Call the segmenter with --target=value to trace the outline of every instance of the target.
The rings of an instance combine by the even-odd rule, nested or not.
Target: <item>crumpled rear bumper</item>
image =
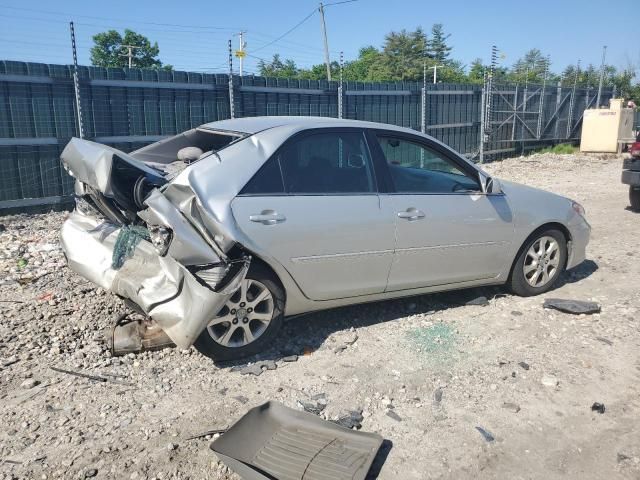
[[[161,257],[149,242],[142,240],[138,243],[132,256],[126,259],[122,267],[116,270],[112,266],[112,255],[115,242],[120,230],[116,225],[73,211],[61,229],[61,243],[71,269],[96,284],[135,303],[161,327],[179,348],[189,348],[205,328],[209,320],[213,318],[239,286],[246,275],[248,268],[248,262],[218,291],[202,284],[180,263],[168,255]]]

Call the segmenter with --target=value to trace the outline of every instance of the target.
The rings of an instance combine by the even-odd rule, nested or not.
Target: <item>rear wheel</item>
[[[539,230],[529,238],[521,250],[513,266],[509,281],[509,287],[516,294],[522,296],[531,296],[544,293],[551,289],[553,285],[558,279],[566,266],[567,256],[566,240],[563,233],[555,229]]]
[[[630,186],[629,189],[629,198],[632,210],[636,211],[640,211],[640,186]]]
[[[283,321],[284,301],[284,292],[279,282],[271,272],[263,266],[257,264],[251,266],[247,275],[236,292],[232,295],[224,306],[212,319],[196,341],[194,345],[201,353],[215,360],[228,360],[240,358],[255,354],[267,348],[281,327]]]

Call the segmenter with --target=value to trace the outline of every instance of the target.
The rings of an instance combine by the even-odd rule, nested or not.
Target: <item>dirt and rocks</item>
[[[238,477],[215,459],[208,447],[212,436],[198,434],[228,426],[250,408],[271,399],[299,409],[307,407],[327,419],[338,419],[381,434],[388,441],[376,465],[381,479],[466,478],[609,478],[640,478],[640,333],[639,329],[640,217],[627,209],[627,190],[620,182],[620,156],[536,155],[491,164],[486,169],[499,177],[545,188],[578,200],[585,206],[594,231],[586,262],[564,276],[558,289],[542,297],[517,298],[496,287],[424,296],[315,313],[289,322],[273,350],[254,360],[269,362],[259,375],[242,373],[246,361],[218,366],[195,351],[166,350],[112,359],[103,342],[103,331],[123,308],[120,301],[68,270],[56,238],[65,213],[0,218],[0,478],[225,479]],[[545,297],[594,301],[601,305],[601,312],[591,315],[571,315],[542,307]],[[50,367],[80,372],[100,377],[94,380],[67,375]],[[605,405],[604,414],[590,408],[596,401]]]

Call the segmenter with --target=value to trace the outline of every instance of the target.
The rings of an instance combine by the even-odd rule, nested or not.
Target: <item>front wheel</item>
[[[629,189],[629,198],[632,210],[636,211],[640,211],[640,186],[630,186]]]
[[[520,252],[513,266],[508,285],[515,294],[522,296],[531,296],[544,293],[551,289],[565,268],[567,259],[567,246],[564,234],[557,230],[550,229],[537,232],[529,238]]]
[[[280,283],[269,270],[260,265],[252,265],[237,291],[231,296],[223,308],[210,320],[208,325],[198,338],[194,345],[199,352],[218,361],[237,359],[255,354],[267,348],[282,327],[285,297]]]

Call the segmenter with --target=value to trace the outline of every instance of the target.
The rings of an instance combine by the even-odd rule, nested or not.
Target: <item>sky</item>
[[[27,2],[0,0],[0,60],[17,60],[65,64],[72,62],[68,21],[75,22],[79,63],[89,65],[93,34],[110,29],[123,30],[128,27],[159,43],[161,60],[179,70],[224,73],[228,71],[228,40],[232,38],[234,50],[240,42],[236,32],[245,31],[247,57],[244,66],[245,73],[256,73],[259,59],[270,59],[274,53],[294,60],[298,66],[307,67],[324,61],[318,4],[315,0],[224,1],[203,0],[160,2],[156,0],[112,0],[108,2],[88,0],[31,0]],[[530,48],[538,48],[552,59],[551,70],[557,72],[580,59],[582,64],[600,65],[603,45],[607,45],[607,63],[623,69],[629,64],[640,65],[640,43],[625,24],[625,18],[637,18],[638,0],[611,0],[605,3],[595,0],[542,0],[523,2],[517,0],[438,2],[419,0],[358,0],[353,2],[329,6],[325,9],[330,56],[337,61],[342,50],[346,61],[356,58],[360,48],[367,45],[381,46],[387,33],[421,26],[428,31],[433,23],[443,23],[453,50],[451,56],[467,65],[478,57],[489,63],[491,44],[497,45],[501,52],[501,63],[509,67]],[[341,0],[326,0],[326,4]]]

